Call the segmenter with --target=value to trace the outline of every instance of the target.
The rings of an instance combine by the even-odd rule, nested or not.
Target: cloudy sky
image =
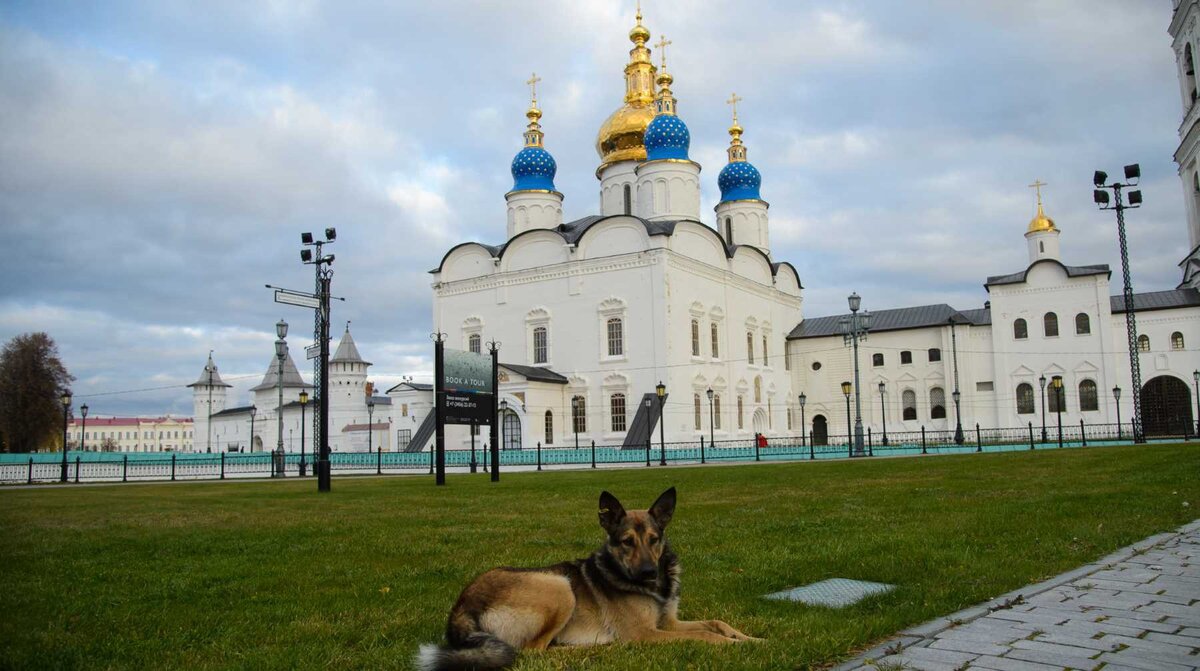
[[[93,414],[191,413],[187,384],[197,378],[210,348],[239,402],[267,369],[278,317],[294,323],[293,355],[310,342],[310,312],[274,304],[265,283],[308,289],[313,275],[298,260],[299,232],[337,226],[335,334],[347,319],[379,385],[430,374],[430,270],[449,246],[464,240],[502,243],[511,156],[520,148],[530,72],[538,72],[547,146],[556,158],[567,220],[597,212],[595,130],[621,100],[634,0],[490,2],[223,1],[69,2],[0,2],[0,208],[6,267],[0,275],[0,341],[34,329],[51,333]],[[1188,245],[1181,189],[1172,159],[1182,107],[1169,38],[1169,0],[821,1],[742,2],[645,0],[645,22],[655,41],[665,32],[680,112],[692,131],[692,157],[704,165],[702,211],[711,214],[730,121],[725,99],[736,90],[750,158],[764,174],[763,195],[771,204],[772,254],[797,266],[805,286],[806,316],[844,311],[844,295],[857,289],[869,309],[946,302],[963,309],[982,306],[984,276],[1020,270],[1027,260],[1022,234],[1035,208],[1029,182],[1044,179],[1047,212],[1061,227],[1065,262],[1118,264],[1114,216],[1091,205],[1091,171],[1141,162],[1146,205],[1128,216],[1135,287],[1140,291],[1173,288]]]

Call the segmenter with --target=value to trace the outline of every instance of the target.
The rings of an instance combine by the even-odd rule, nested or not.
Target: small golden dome
[[[1041,205],[1039,204],[1037,214],[1031,220],[1027,232],[1030,233],[1046,231],[1057,231],[1054,221],[1045,215]]]
[[[643,43],[649,39],[651,35],[648,29],[641,25],[640,20],[640,14],[639,17],[639,23],[630,31],[629,36],[630,40],[635,43]]]

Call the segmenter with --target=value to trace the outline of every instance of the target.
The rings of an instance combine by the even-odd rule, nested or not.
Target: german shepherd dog
[[[625,510],[616,497],[606,491],[599,498],[599,523],[607,535],[605,543],[589,557],[534,569],[499,567],[482,574],[464,589],[450,612],[444,646],[422,645],[415,664],[423,671],[479,670],[502,669],[512,664],[521,648],[544,649],[551,645],[590,645],[621,641],[657,641],[698,640],[716,644],[756,640],[720,620],[680,621],[677,616],[680,593],[680,565],[664,534],[676,507],[676,488],[666,490],[648,510]]]

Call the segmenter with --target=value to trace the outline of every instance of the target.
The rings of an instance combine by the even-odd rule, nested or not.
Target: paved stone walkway
[[[1114,671],[1194,671],[1200,668],[1200,519],[1175,532],[1152,537],[1089,565],[1037,585],[1030,586],[983,604],[902,632],[900,636],[839,667],[838,671],[875,671],[906,669],[937,671],[973,669],[1047,671],[1066,669]]]

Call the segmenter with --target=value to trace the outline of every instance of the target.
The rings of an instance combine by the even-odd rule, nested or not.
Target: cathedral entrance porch
[[[1195,427],[1192,411],[1191,391],[1186,383],[1176,377],[1169,375],[1161,375],[1152,379],[1143,386],[1141,393],[1141,400],[1143,431],[1148,437],[1171,435],[1190,435]]]

